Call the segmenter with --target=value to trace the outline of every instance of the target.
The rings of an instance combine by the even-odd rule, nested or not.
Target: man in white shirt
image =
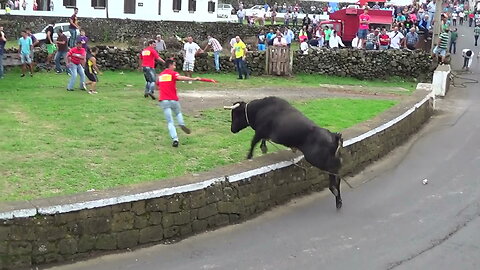
[[[192,77],[192,73],[194,69],[195,55],[196,57],[197,52],[201,54],[202,51],[198,44],[196,44],[191,36],[190,35],[187,39],[187,43],[184,44],[184,59],[183,70],[185,73],[187,77]],[[189,83],[191,83],[190,80]]]
[[[360,48],[360,49],[362,48],[360,40],[358,37],[358,35],[356,35],[354,39],[353,39],[351,43],[352,47],[352,48],[356,48],[356,49]]]
[[[208,42],[204,50],[205,52],[209,46],[210,47],[211,47],[214,53],[214,62],[216,71],[219,72],[220,70],[220,63],[219,58],[220,54],[223,49],[219,41],[215,38],[210,35],[208,35]]]
[[[287,42],[285,38],[284,37],[283,38],[281,34],[277,34],[277,35],[273,42],[273,46],[278,47],[287,47]]]
[[[238,22],[239,24],[243,24],[243,21],[245,17],[245,10],[244,12],[243,8],[239,8],[239,10],[237,12]]]
[[[263,26],[265,23],[265,13],[264,9],[260,9],[257,13],[257,20],[259,21],[259,25]]]
[[[464,59],[464,64],[462,68],[462,70],[465,69],[468,71],[470,68],[473,61],[473,58],[474,54],[472,50],[468,49],[464,49],[463,51],[462,49],[462,55]]]
[[[404,39],[404,35],[400,32],[397,30],[399,30],[398,27],[395,27],[394,30],[389,35],[391,39],[390,47],[394,49],[400,49],[401,44],[403,39]]]
[[[233,53],[234,49],[234,47],[236,43],[237,42],[235,37],[233,37],[230,41],[229,43],[231,48],[231,53]]]
[[[335,30],[333,30],[331,35],[330,37],[329,44],[330,48],[334,49],[338,49],[340,47],[338,46],[344,47],[346,47],[345,46],[342,41],[341,37],[337,35],[337,31]]]
[[[304,55],[308,54],[308,48],[311,46],[308,46],[308,43],[306,38],[304,38],[303,40],[302,38],[300,45],[300,49]]]

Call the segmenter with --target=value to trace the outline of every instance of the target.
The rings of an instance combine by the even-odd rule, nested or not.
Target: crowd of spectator
[[[420,48],[429,50],[428,42],[432,37],[436,7],[435,1],[428,1],[424,3],[415,2],[411,5],[400,7],[393,6],[385,7],[377,3],[365,8],[365,14],[360,15],[360,25],[357,36],[348,44],[354,48],[372,50],[399,49],[415,50]],[[268,32],[261,31],[257,37],[257,49],[261,51],[270,46],[291,46],[292,41],[296,40],[300,41],[300,51],[307,55],[309,50],[319,48],[333,48],[346,47],[340,33],[327,24],[322,25],[319,16],[306,14],[304,18],[299,22],[296,17],[290,15],[290,12],[299,12],[299,5],[291,6],[279,6],[275,4],[271,7],[265,3],[265,11],[270,11],[270,17],[277,10],[281,12],[287,12],[282,26],[273,25]],[[455,54],[458,38],[457,25],[467,25],[472,28],[475,42],[474,46],[478,46],[478,39],[480,35],[480,13],[473,11],[461,4],[446,3],[442,6],[441,23],[441,34],[438,44],[434,44],[432,53],[444,60],[447,52]],[[370,27],[368,11],[377,9],[392,10],[392,24],[381,27]],[[328,14],[331,10],[325,8],[321,10]],[[264,17],[268,19],[269,14],[265,13]]]

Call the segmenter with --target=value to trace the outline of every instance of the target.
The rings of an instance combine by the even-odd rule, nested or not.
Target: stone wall
[[[167,242],[218,227],[236,223],[254,216],[299,195],[324,189],[327,185],[327,177],[301,160],[299,166],[292,165],[279,169],[243,178],[232,183],[226,178],[203,189],[154,198],[83,210],[52,215],[40,214],[25,218],[11,218],[0,221],[0,269],[17,269],[28,266],[54,262],[59,262],[88,257],[93,253],[138,247],[145,244]],[[341,174],[349,174],[357,172],[373,161],[385,155],[395,147],[405,141],[427,121],[433,112],[432,99],[427,100],[396,124],[382,131],[351,144],[341,150],[345,161]],[[249,163],[252,168],[256,165]]]
[[[260,28],[256,27],[251,27],[234,23],[203,23],[160,21],[147,21],[112,19],[86,18],[79,17],[79,23],[82,28],[86,30],[88,36],[93,40],[97,42],[127,42],[134,46],[142,44],[146,39],[154,39],[156,35],[160,34],[166,37],[171,37],[175,35],[182,37],[192,36],[197,40],[206,40],[207,35],[211,34],[216,37],[219,41],[226,44],[231,38],[237,35],[242,37],[251,36],[255,36],[259,32]],[[7,37],[11,39],[20,37],[20,31],[30,26],[34,32],[40,31],[51,22],[59,23],[68,22],[68,18],[64,17],[18,16],[0,16],[0,24],[4,26],[4,31]]]
[[[299,54],[295,55],[293,69],[295,73],[323,74],[354,77],[364,79],[386,78],[391,76],[395,76],[409,78],[418,78],[421,80],[431,77],[433,73],[431,56],[427,53],[423,51],[394,50],[372,51],[349,49],[331,50],[324,49],[317,50],[307,55],[303,55]]]
[[[363,79],[375,79],[396,76],[406,78],[415,78],[421,81],[431,78],[433,73],[431,55],[422,51],[395,50],[377,51],[370,51],[351,49],[344,49],[336,50],[322,49],[320,50],[312,50],[307,56],[294,51],[293,68],[294,74],[320,74],[353,77]],[[120,49],[112,47],[100,47],[98,62],[102,69],[116,70],[121,69],[138,69],[138,60],[139,50],[133,49]],[[248,54],[247,63],[252,75],[263,75],[265,71],[265,52],[254,51]],[[195,72],[215,72],[213,57],[205,53],[196,58]],[[221,66],[223,72],[235,72],[235,65],[229,60],[229,56],[221,56]],[[160,54],[164,58],[172,57],[178,60],[177,68],[181,69],[184,57],[179,53],[172,52]],[[44,63],[47,53],[37,52],[34,59],[39,63]],[[9,50],[9,52],[16,52],[16,50]]]

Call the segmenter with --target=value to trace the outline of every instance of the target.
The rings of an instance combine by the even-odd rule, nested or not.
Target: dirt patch
[[[378,92],[367,89],[364,91],[342,88],[343,89],[319,88],[298,88],[294,89],[282,88],[253,88],[255,89],[243,90],[192,90],[179,93],[180,100],[182,105],[182,110],[188,114],[194,114],[206,109],[221,108],[226,105],[230,105],[237,101],[249,101],[255,99],[271,96],[275,96],[283,98],[287,100],[306,100],[320,98],[331,98],[335,97],[350,98],[373,99],[400,99],[405,95],[400,95],[393,93]]]

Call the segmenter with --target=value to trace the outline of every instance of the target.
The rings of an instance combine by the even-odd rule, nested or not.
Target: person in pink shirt
[[[410,19],[413,23],[417,23],[417,19],[418,21],[417,16],[417,15],[413,12],[409,14],[410,18]]]
[[[366,38],[369,32],[370,17],[368,14],[368,8],[367,6],[364,10],[364,13],[359,16],[359,23],[358,38],[360,39],[359,43],[362,49],[363,48],[365,47]]]

